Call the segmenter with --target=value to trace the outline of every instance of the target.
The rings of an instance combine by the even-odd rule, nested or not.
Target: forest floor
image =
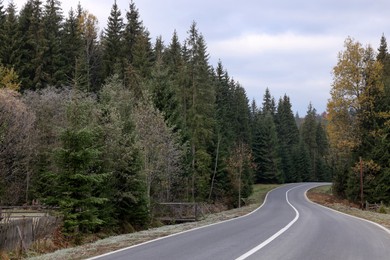
[[[101,239],[91,243],[87,243],[80,246],[63,249],[47,254],[38,255],[37,251],[32,251],[23,257],[23,259],[42,260],[57,259],[61,260],[76,259],[84,259],[141,243],[187,230],[204,226],[245,215],[251,212],[261,205],[268,191],[279,185],[256,185],[252,196],[247,201],[249,205],[238,209],[234,209],[208,215],[203,219],[199,221],[173,225],[168,225],[138,232]],[[330,186],[325,186],[308,191],[308,198],[315,202],[342,212],[370,220],[378,223],[390,229],[390,214],[383,214],[375,212],[360,210],[357,205],[352,204],[344,200],[339,200],[331,194]],[[8,259],[15,259],[14,256]]]

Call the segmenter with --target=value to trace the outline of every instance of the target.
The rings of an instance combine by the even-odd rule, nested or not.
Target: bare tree
[[[143,152],[144,160],[144,170],[146,174],[148,195],[154,199],[161,201],[169,201],[173,199],[171,192],[172,186],[178,177],[182,169],[181,166],[181,159],[183,155],[183,151],[179,146],[178,137],[167,125],[161,112],[154,108],[151,103],[146,103],[140,104],[136,107],[134,114],[139,143]]]
[[[23,202],[26,197],[31,169],[30,170],[29,163],[31,158],[31,154],[33,150],[30,144],[30,136],[33,130],[34,115],[30,112],[20,98],[20,95],[14,91],[6,89],[0,89],[0,204],[18,204]]]

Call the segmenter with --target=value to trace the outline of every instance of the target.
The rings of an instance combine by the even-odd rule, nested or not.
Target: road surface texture
[[[353,260],[364,259],[375,260],[390,259],[390,231],[378,225],[336,212],[308,201],[305,194],[308,189],[321,185],[317,183],[305,183],[303,184],[289,184],[275,189],[269,193],[263,205],[258,209],[250,214],[243,217],[165,237],[93,258],[101,260],[155,260],[170,260],[221,259],[225,260],[262,259],[293,259],[301,260],[332,259]]]

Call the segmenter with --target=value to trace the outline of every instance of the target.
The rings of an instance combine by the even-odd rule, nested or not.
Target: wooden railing
[[[60,222],[60,218],[50,215],[50,213],[54,209],[40,206],[0,206],[0,251],[9,251],[20,250],[24,251],[28,249],[31,244],[35,241],[46,238],[52,234],[58,226]]]

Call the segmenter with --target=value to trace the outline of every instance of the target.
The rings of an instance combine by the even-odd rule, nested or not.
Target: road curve
[[[349,259],[390,259],[390,231],[377,225],[333,211],[308,201],[305,194],[308,189],[321,185],[317,183],[305,183],[303,184],[289,184],[275,189],[268,193],[265,203],[249,215],[220,223],[188,231],[127,248],[89,259],[110,260],[134,259],[138,260],[147,259],[171,260],[180,259],[190,260],[195,259],[234,259],[238,260],[249,259]]]

